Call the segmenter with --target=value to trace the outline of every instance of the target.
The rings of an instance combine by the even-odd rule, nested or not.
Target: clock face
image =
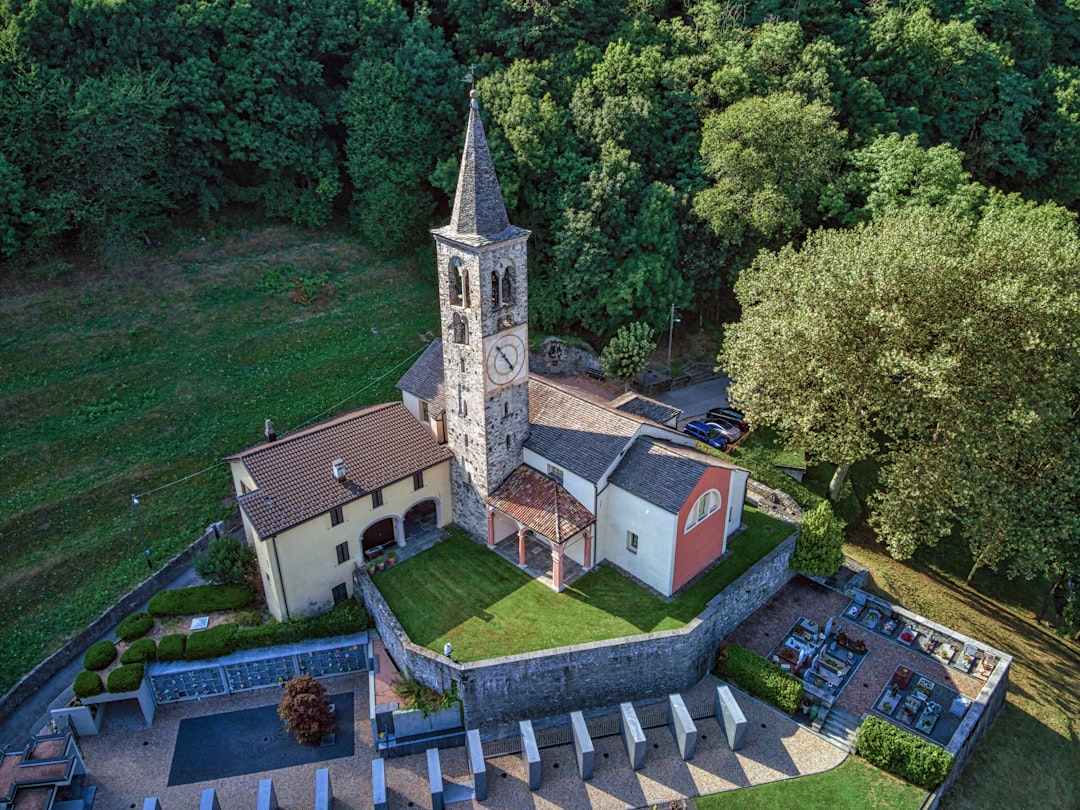
[[[527,364],[526,348],[523,339],[515,333],[509,333],[500,336],[491,342],[488,346],[485,358],[485,372],[491,386],[502,386],[512,382],[524,374]]]

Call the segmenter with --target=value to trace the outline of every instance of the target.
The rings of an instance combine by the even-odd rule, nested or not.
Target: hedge
[[[139,688],[144,676],[144,667],[142,663],[124,665],[115,669],[108,674],[107,688],[110,693],[123,693],[135,691]]]
[[[716,668],[717,675],[736,684],[750,694],[768,702],[790,715],[798,709],[803,693],[802,682],[773,663],[753,652],[736,644],[730,644],[723,647]]]
[[[185,658],[190,661],[224,656],[236,650],[235,636],[237,631],[237,625],[233,623],[225,623],[209,629],[195,632],[189,636],[186,643]]]
[[[940,785],[947,775],[954,759],[947,751],[874,716],[868,716],[859,727],[856,746],[858,754],[877,767],[894,774],[926,790],[931,790]]]
[[[143,612],[138,612],[129,616],[117,627],[116,634],[119,638],[126,641],[139,638],[144,635],[150,630],[154,623],[154,619],[149,613]]]
[[[76,678],[73,685],[73,692],[77,698],[83,698],[95,696],[104,692],[104,685],[100,676],[97,672],[85,671],[84,669]]]
[[[184,660],[185,656],[187,637],[186,633],[168,635],[162,638],[157,647],[157,657],[158,661],[165,662]]]
[[[201,585],[188,588],[165,591],[154,596],[148,604],[148,611],[155,616],[182,616],[202,614],[220,610],[230,610],[242,608],[254,602],[255,596],[251,589],[243,585]]]
[[[244,627],[237,630],[234,640],[235,649],[252,649],[302,641],[306,639],[330,637],[340,635],[349,635],[365,629],[367,617],[363,607],[354,600],[346,600],[330,611],[314,616],[297,618],[281,623],[273,622],[256,627]]]
[[[121,664],[130,664],[150,662],[156,660],[157,652],[157,645],[153,639],[146,638],[142,638],[135,641],[121,654],[120,659]]]
[[[112,641],[106,640],[102,640],[90,646],[86,651],[84,655],[83,662],[84,668],[91,671],[104,669],[116,659],[117,655],[117,650],[115,645]]]

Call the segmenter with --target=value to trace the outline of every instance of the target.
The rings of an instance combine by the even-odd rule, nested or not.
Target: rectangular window
[[[336,546],[337,561],[339,565],[349,560],[350,556],[349,550],[347,541],[341,543]]]
[[[413,480],[414,490],[421,490],[424,486],[423,471],[419,471],[413,474]]]
[[[330,512],[332,526],[335,526],[343,522],[343,507],[333,507]]]
[[[377,489],[371,493],[372,501],[372,508],[380,508],[383,504],[383,494],[381,489]]]
[[[428,402],[421,400],[421,420],[425,422],[429,421],[430,417],[429,408]]]
[[[560,483],[563,483],[564,471],[556,466],[549,464],[547,468],[547,475]]]
[[[637,534],[629,531],[627,531],[627,549],[632,553],[636,554],[638,550],[639,539]]]
[[[348,594],[345,582],[333,587],[332,592],[334,604],[340,603],[348,599]]]

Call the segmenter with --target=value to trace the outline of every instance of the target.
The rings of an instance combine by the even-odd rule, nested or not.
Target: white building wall
[[[733,532],[739,529],[742,519],[749,473],[744,470],[732,470],[731,485],[727,500],[727,523],[725,529],[725,537],[730,537]]]
[[[598,536],[597,559],[608,559],[662,593],[670,594],[673,574],[677,516],[614,485],[610,485],[599,495]],[[638,534],[638,550],[636,554],[629,551],[627,545],[627,532]]]
[[[563,470],[563,481],[562,486],[576,499],[592,513],[596,515],[596,489],[592,482],[575,474],[563,467],[550,461],[539,454],[527,448],[523,448],[523,460],[526,465],[546,475],[548,471],[549,464]]]

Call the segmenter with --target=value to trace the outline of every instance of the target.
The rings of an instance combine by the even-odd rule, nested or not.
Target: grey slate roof
[[[532,375],[529,384],[529,411],[530,432],[524,446],[548,459],[554,464],[596,483],[626,447],[641,423],[642,419],[615,411],[603,404],[591,401],[577,392],[571,392]]]
[[[443,353],[442,338],[437,338],[432,341],[421,355],[398,381],[395,387],[428,402],[432,413],[436,415],[445,412]]]
[[[448,226],[431,231],[435,234],[474,245],[481,245],[527,235],[529,231],[510,224],[495,171],[479,111],[476,90],[471,92],[470,109],[465,144],[461,160],[452,216]]]
[[[435,441],[429,430],[418,422],[401,403],[388,403],[358,410],[283,437],[248,449],[225,460],[242,462],[253,478],[257,488],[239,497],[237,501],[261,538],[266,539],[381,488],[450,459],[450,451]],[[331,462],[342,457],[346,464],[346,479],[339,483],[332,475]]]
[[[612,401],[610,405],[621,411],[648,419],[663,425],[682,414],[681,409],[632,392],[623,395]]]
[[[720,467],[728,469],[738,469],[729,464],[690,448],[649,437],[639,437],[609,479],[609,483],[627,491],[674,514],[683,506],[693,489],[709,467]]]

